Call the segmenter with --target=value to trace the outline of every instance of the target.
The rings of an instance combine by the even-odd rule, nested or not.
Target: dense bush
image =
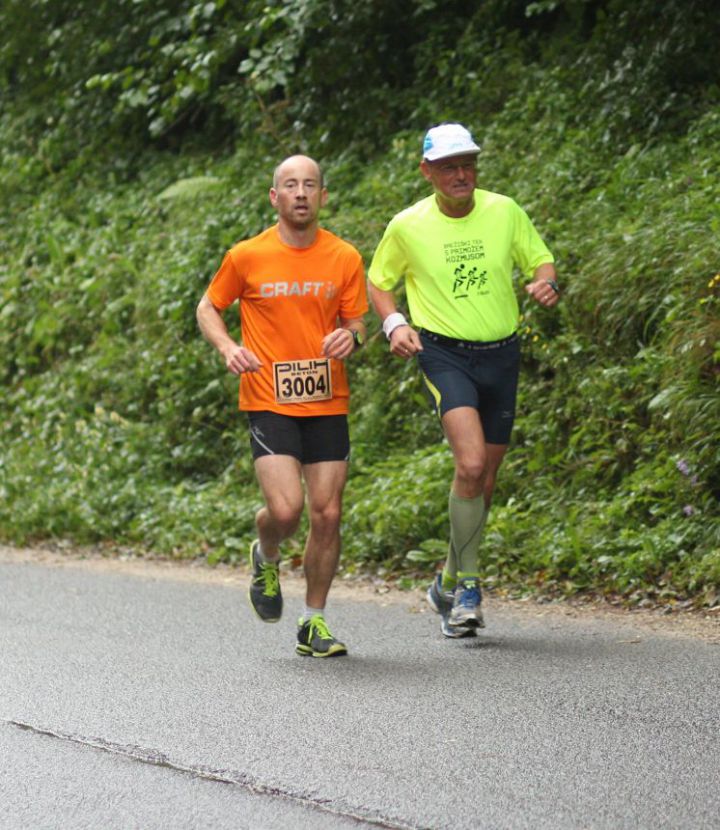
[[[234,560],[247,548],[258,503],[244,421],[235,408],[236,384],[197,333],[194,308],[227,246],[274,221],[267,194],[271,169],[282,155],[303,148],[322,158],[332,195],[322,221],[371,256],[389,216],[427,192],[417,169],[420,139],[428,124],[449,117],[467,121],[481,141],[480,186],[513,195],[529,212],[558,258],[564,297],[557,313],[549,313],[522,300],[523,378],[515,439],[502,473],[482,557],[488,580],[499,586],[548,592],[605,591],[638,600],[716,602],[720,583],[720,406],[720,272],[715,185],[720,175],[720,89],[713,51],[719,24],[705,3],[493,0],[489,2],[406,0],[401,4],[332,2],[95,3],[6,2],[1,10],[0,83],[5,102],[0,125],[0,537],[17,542],[53,538],[125,544],[162,553]],[[353,462],[346,498],[345,567],[423,574],[444,557],[450,458],[414,367],[392,359],[372,314],[368,347],[351,361]]]

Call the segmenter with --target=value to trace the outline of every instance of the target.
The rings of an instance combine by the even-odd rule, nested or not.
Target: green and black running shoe
[[[279,621],[282,615],[283,601],[280,587],[278,563],[263,562],[260,558],[258,549],[260,544],[256,539],[250,546],[249,558],[253,574],[249,590],[249,601],[259,618],[265,622],[271,623]]]
[[[330,632],[324,618],[321,614],[316,614],[306,621],[300,618],[298,625],[296,652],[302,656],[325,657],[347,655],[347,647],[335,638]]]

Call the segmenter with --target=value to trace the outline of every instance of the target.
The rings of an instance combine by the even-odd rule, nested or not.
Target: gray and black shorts
[[[520,348],[517,333],[498,341],[484,342],[457,340],[419,328],[423,351],[418,354],[418,362],[440,418],[449,410],[459,407],[472,407],[478,411],[486,441],[493,444],[508,444],[514,422],[520,358]]]

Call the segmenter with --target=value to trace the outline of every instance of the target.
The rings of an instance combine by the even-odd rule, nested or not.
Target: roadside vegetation
[[[556,256],[564,297],[557,313],[522,303],[523,373],[514,443],[503,467],[483,553],[487,580],[498,589],[558,596],[589,592],[618,596],[630,603],[720,605],[720,74],[717,63],[720,17],[704,2],[593,0],[401,0],[397,3],[332,0],[95,1],[6,0],[0,12],[0,315],[0,539],[17,544],[60,539],[232,563],[245,556],[258,503],[244,421],[235,410],[236,384],[197,332],[194,308],[227,247],[274,221],[267,195],[271,170],[282,156],[302,150],[322,160],[331,194],[322,223],[354,243],[368,261],[390,216],[427,192],[417,169],[422,134],[434,122],[460,119],[480,138],[479,185],[511,195],[525,207]],[[449,455],[414,368],[390,358],[375,315],[369,316],[371,341],[351,366],[353,461],[346,497],[343,568],[391,574],[404,581],[426,577],[445,555]]]

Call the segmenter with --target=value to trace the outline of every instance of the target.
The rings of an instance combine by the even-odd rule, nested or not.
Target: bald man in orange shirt
[[[326,657],[347,654],[346,646],[331,634],[325,618],[325,605],[339,559],[342,496],[346,480],[350,447],[347,422],[349,391],[345,362],[362,344],[366,335],[363,317],[368,308],[362,259],[355,247],[319,226],[318,215],[329,197],[318,162],[297,154],[282,161],[275,170],[268,197],[278,216],[277,224],[229,249],[198,306],[197,319],[203,335],[223,357],[227,370],[240,377],[239,408],[247,413],[256,474],[265,502],[256,515],[257,537],[250,546],[250,561],[253,572],[249,593],[250,603],[261,620],[274,623],[280,619],[283,603],[279,580],[280,544],[297,530],[307,495],[310,527],[305,549],[306,605],[298,624],[296,652],[304,656]],[[238,299],[242,342],[231,337],[221,315]]]

